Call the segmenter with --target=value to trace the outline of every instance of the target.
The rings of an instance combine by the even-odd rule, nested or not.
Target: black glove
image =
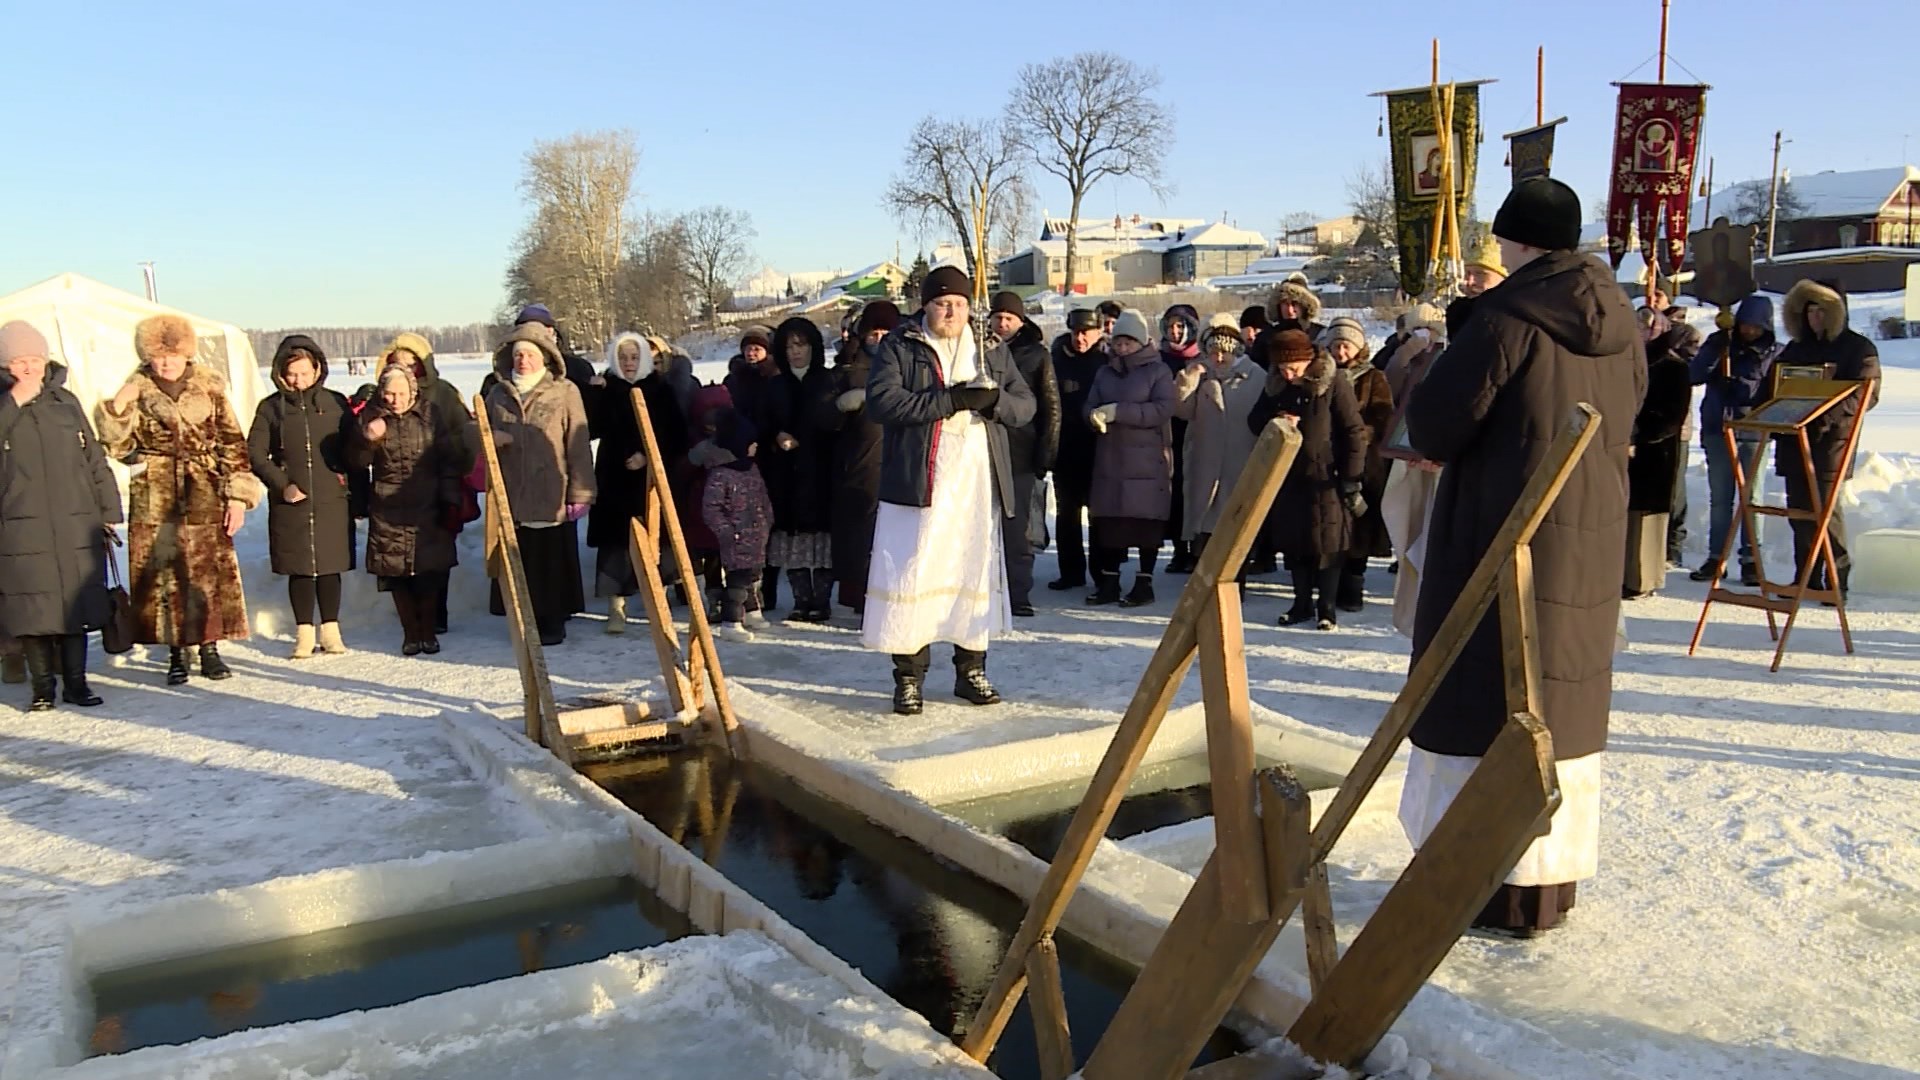
[[[1352,518],[1357,519],[1365,515],[1369,507],[1362,493],[1362,485],[1356,482],[1346,482],[1341,485],[1340,489],[1342,502]]]
[[[1000,395],[999,387],[983,387],[962,385],[949,388],[949,395],[955,411],[972,411],[989,416]]]

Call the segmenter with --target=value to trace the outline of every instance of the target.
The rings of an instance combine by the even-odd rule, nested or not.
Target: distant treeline
[[[424,335],[438,354],[490,352],[504,334],[501,328],[490,323],[471,323],[462,325],[435,327],[357,327],[303,328],[247,331],[255,352],[262,363],[268,361],[281,340],[289,334],[300,333],[313,338],[327,355],[332,358],[367,357],[375,354],[402,331],[413,331]]]

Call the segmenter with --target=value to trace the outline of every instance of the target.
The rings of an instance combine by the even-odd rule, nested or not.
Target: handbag
[[[1035,482],[1029,504],[1029,511],[1025,528],[1030,547],[1034,552],[1044,551],[1051,541],[1047,522],[1047,511],[1051,498],[1051,481],[1049,477],[1042,477]]]
[[[108,619],[101,628],[102,648],[107,654],[118,655],[130,652],[134,647],[136,621],[132,601],[119,572],[117,555],[110,549],[107,554],[107,580],[110,605]],[[110,527],[106,531],[111,548],[121,546],[122,540]]]

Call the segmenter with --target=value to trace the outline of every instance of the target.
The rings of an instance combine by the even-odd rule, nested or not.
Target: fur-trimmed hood
[[[817,368],[825,371],[827,359],[823,335],[818,325],[811,320],[795,315],[780,323],[771,337],[772,344],[769,351],[783,373],[792,373],[792,368],[786,353],[785,343],[789,336],[796,335],[808,343],[812,357],[812,364],[809,370]]]
[[[1814,280],[1803,279],[1792,286],[1784,301],[1783,321],[1790,339],[1796,341],[1813,341],[1815,337],[1808,324],[1806,314],[1808,307],[1818,305],[1825,313],[1826,329],[1818,336],[1818,340],[1833,341],[1847,330],[1847,301],[1839,292]]]
[[[1298,384],[1287,380],[1282,373],[1282,366],[1276,363],[1269,371],[1267,381],[1267,394],[1276,396],[1289,388],[1304,387],[1312,398],[1317,398],[1329,392],[1338,369],[1329,351],[1323,347],[1316,347],[1314,358],[1309,364],[1302,380]]]
[[[1303,324],[1317,322],[1322,310],[1322,301],[1307,285],[1292,281],[1287,281],[1275,287],[1270,296],[1268,306],[1268,316],[1277,322],[1280,318],[1279,305],[1282,301],[1290,301],[1300,305],[1303,314],[1300,320]]]
[[[388,345],[382,349],[375,366],[376,371],[387,366],[388,360],[395,351],[404,349],[416,357],[415,373],[423,391],[439,380],[436,361],[432,347],[424,336],[413,332],[403,332],[396,335]]]
[[[313,339],[307,335],[295,334],[283,338],[276,348],[271,363],[271,375],[274,385],[280,392],[291,396],[300,392],[292,389],[286,382],[285,370],[296,350],[305,350],[313,359],[317,374],[315,382],[309,391],[323,388],[328,378],[329,368],[325,354]]]
[[[565,379],[565,361],[557,348],[548,338],[536,322],[519,325],[501,343],[493,353],[493,371],[501,382],[512,386],[512,354],[514,346],[521,342],[534,343],[541,350],[549,376],[555,379]]]

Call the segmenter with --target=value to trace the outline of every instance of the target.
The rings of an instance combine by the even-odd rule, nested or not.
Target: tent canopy
[[[0,299],[0,324],[17,319],[27,321],[47,337],[55,360],[68,367],[68,387],[90,411],[99,401],[111,398],[140,365],[134,349],[134,327],[143,319],[160,314],[179,314],[191,323],[199,340],[196,362],[224,374],[236,416],[243,432],[250,424],[259,401],[271,392],[260,374],[258,362],[245,331],[236,326],[159,304],[68,272]]]

